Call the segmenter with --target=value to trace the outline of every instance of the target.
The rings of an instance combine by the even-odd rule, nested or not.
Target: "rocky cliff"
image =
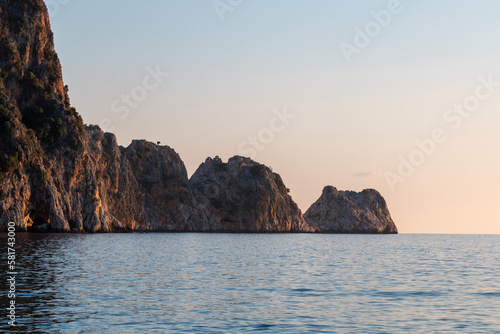
[[[19,231],[100,232],[127,231],[234,231],[250,231],[273,232],[301,231],[306,225],[300,211],[289,197],[279,177],[262,166],[263,175],[248,174],[239,187],[237,176],[245,172],[238,164],[228,164],[225,174],[214,173],[212,183],[206,180],[204,164],[191,183],[188,179],[186,169],[180,157],[173,149],[144,141],[135,141],[127,148],[119,147],[113,134],[103,132],[96,126],[85,127],[80,116],[70,105],[67,88],[63,83],[61,67],[55,50],[46,7],[41,0],[0,0],[0,229],[5,231],[8,221],[15,222]],[[204,188],[199,189],[201,182],[225,188],[224,177],[230,175],[235,186],[235,194],[225,189],[219,202],[210,195],[206,198]],[[219,203],[230,203],[228,210],[220,210]],[[254,193],[245,194],[247,187],[253,187]],[[236,208],[243,213],[240,221],[237,215]],[[236,205],[236,198],[240,201],[241,207]]]
[[[211,217],[210,230],[224,232],[312,232],[316,230],[310,227],[305,221],[299,208],[288,194],[289,191],[278,174],[274,173],[267,167],[244,157],[237,156],[229,159],[228,163],[223,163],[220,158],[210,158],[203,163],[192,177],[190,181],[199,203],[204,206]]]
[[[67,87],[63,85],[61,66],[55,50],[46,7],[42,0],[26,0],[14,1],[0,0],[0,228],[4,230],[8,221],[15,222],[19,230],[47,231],[102,232],[133,230],[188,230],[191,217],[199,215],[197,211],[189,211],[194,206],[185,169],[177,154],[167,147],[161,148],[147,142],[135,142],[127,149],[120,149],[113,134],[103,134],[97,127],[85,128],[81,118],[69,102]],[[161,192],[157,187],[165,187]]]
[[[70,104],[67,87],[63,83],[61,66],[55,51],[47,10],[42,0],[0,0],[0,231],[5,231],[8,223],[14,221],[19,231],[93,232],[139,231],[232,232],[315,232],[330,228],[311,214],[311,224],[306,222],[300,210],[290,196],[280,176],[266,167],[247,158],[235,157],[224,163],[218,158],[206,160],[189,181],[184,163],[173,149],[141,140],[135,141],[127,148],[119,146],[113,134],[103,132],[96,126],[85,126],[80,116]],[[379,217],[367,211],[360,219]]]
[[[331,186],[325,187],[321,196],[309,209],[304,216],[308,223],[318,228],[320,232],[331,233],[389,234],[399,233],[390,215],[388,208],[384,199],[376,190],[370,189],[365,190],[359,193],[350,191],[339,191],[335,188]]]
[[[73,229],[80,230],[83,223],[97,219],[96,225],[109,218],[102,213],[95,178],[92,172],[96,168],[87,152],[87,141],[81,117],[70,106],[66,88],[63,84],[61,68],[54,46],[47,11],[42,1],[14,1],[0,0],[0,186],[1,226],[5,227],[7,221],[15,221],[20,231],[34,228],[43,230],[48,228],[67,231]],[[78,192],[78,188],[87,190]]]

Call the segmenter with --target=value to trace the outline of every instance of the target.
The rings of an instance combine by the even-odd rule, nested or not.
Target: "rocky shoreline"
[[[218,157],[208,158],[189,179],[181,157],[171,148],[140,140],[133,141],[127,148],[119,146],[113,133],[104,133],[98,126],[85,126],[81,117],[70,104],[67,87],[63,83],[61,66],[56,53],[47,10],[42,0],[0,1],[0,231],[6,231],[8,222],[15,222],[17,231],[87,233],[148,231],[156,232],[273,233],[397,233],[384,200],[377,191],[369,190],[358,195],[348,192],[342,193],[327,187],[322,196],[304,215],[291,197],[280,176],[267,167],[248,158],[237,156],[225,163]]]

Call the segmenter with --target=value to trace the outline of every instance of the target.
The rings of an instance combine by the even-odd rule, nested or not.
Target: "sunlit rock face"
[[[54,46],[48,13],[42,0],[24,0],[14,1],[0,0],[0,211],[0,229],[4,229],[9,221],[15,222],[19,230],[83,231],[85,221],[89,229],[101,229],[113,223],[113,218],[105,212],[99,194],[98,183],[95,177],[96,163],[88,153],[88,142],[81,117],[70,105],[67,90],[63,83],[61,67]]]

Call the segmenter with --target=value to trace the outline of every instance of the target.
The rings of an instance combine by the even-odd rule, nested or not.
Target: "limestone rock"
[[[188,231],[206,228],[207,217],[196,208],[184,165],[177,154],[172,149],[137,140],[127,148],[119,148],[114,134],[104,133],[96,126],[85,127],[81,118],[69,102],[68,89],[63,83],[61,67],[55,50],[47,9],[42,0],[0,0],[0,230],[5,230],[9,221],[15,222],[19,231],[103,232],[145,230]]]
[[[119,146],[114,134],[102,132],[98,126],[84,126],[82,118],[70,104],[67,87],[63,83],[61,66],[55,51],[47,8],[42,0],[0,0],[0,231],[5,231],[9,222],[14,222],[18,231],[59,232],[172,231],[185,232],[280,232],[355,231],[395,232],[395,226],[389,224],[390,217],[384,202],[378,194],[369,191],[360,195],[341,195],[338,203],[329,195],[309,211],[310,225],[305,221],[300,210],[290,196],[280,176],[266,167],[247,158],[235,157],[224,163],[218,158],[206,160],[189,181],[184,163],[173,149],[141,140],[135,141],[126,148]]]
[[[0,186],[0,229],[5,228],[8,221],[15,222],[19,230],[24,230],[83,231],[85,222],[94,221],[97,229],[101,228],[102,224],[107,218],[102,212],[102,204],[97,197],[96,184],[93,174],[95,167],[86,150],[87,140],[81,117],[70,106],[66,88],[63,84],[61,67],[55,49],[47,10],[42,0],[26,0],[14,1],[0,0]],[[89,191],[77,192],[84,188]]]
[[[183,231],[195,231],[204,230],[207,224],[205,214],[199,210],[190,186],[185,166],[179,155],[168,146],[160,146],[143,140],[135,141],[128,147],[121,150],[123,155],[129,163],[134,176],[137,181],[138,191],[137,206],[144,208],[140,230]]]
[[[351,191],[339,191],[330,185],[324,188],[322,195],[307,211],[304,216],[308,223],[318,228],[319,232],[332,233],[389,234],[394,234],[399,232],[391,217],[385,200],[376,190],[370,189],[365,190],[359,193]]]
[[[232,158],[226,163],[222,162],[220,158],[208,158],[199,168],[192,177],[190,181],[193,190],[198,201],[211,214],[210,225],[210,231],[229,232],[311,232],[315,231],[305,221],[299,208],[289,195],[288,191],[279,175],[273,172],[268,168],[247,158],[237,156]]]

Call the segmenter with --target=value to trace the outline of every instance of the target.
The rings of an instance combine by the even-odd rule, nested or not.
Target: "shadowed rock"
[[[289,195],[288,191],[279,175],[273,172],[267,167],[247,158],[237,156],[229,159],[228,163],[223,163],[220,158],[209,158],[203,163],[192,177],[190,182],[197,199],[210,213],[212,217],[210,225],[210,231],[244,232],[310,232],[315,231],[305,221],[299,208]]]
[[[370,189],[365,190],[359,193],[351,191],[339,191],[330,185],[324,188],[322,195],[307,211],[304,216],[308,223],[318,228],[320,232],[331,233],[388,234],[393,234],[398,233],[397,229],[391,217],[384,198],[376,190]]]

